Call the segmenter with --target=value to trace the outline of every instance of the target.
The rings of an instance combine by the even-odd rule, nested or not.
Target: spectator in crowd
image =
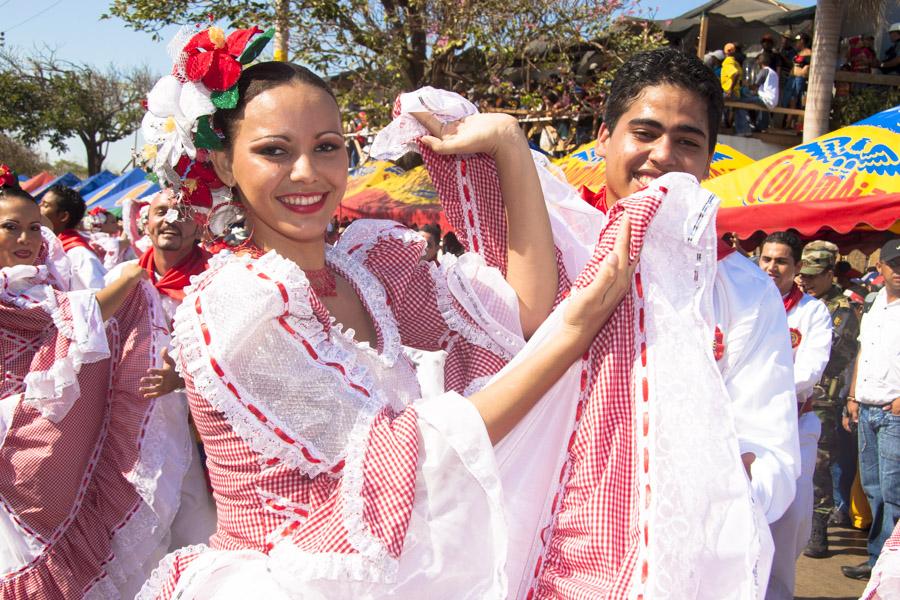
[[[781,55],[775,48],[775,40],[772,34],[767,33],[762,36],[760,40],[760,43],[763,53],[767,53],[771,55],[770,67],[778,74],[780,79],[785,63],[784,59]]]
[[[740,94],[742,78],[742,67],[735,55],[737,51],[737,46],[733,43],[726,43],[723,50],[725,58],[722,64],[720,79],[724,95],[729,98],[738,98]]]
[[[837,460],[838,446],[836,437],[840,414],[843,408],[845,383],[844,375],[848,367],[856,357],[859,322],[855,311],[841,288],[834,281],[835,268],[839,250],[835,244],[825,241],[812,241],[803,250],[802,259],[803,263],[797,278],[801,289],[811,296],[823,302],[828,309],[832,332],[831,352],[823,376],[816,386],[812,406],[822,425],[822,431],[819,441],[813,482],[814,486],[813,523],[811,538],[803,554],[812,558],[824,558],[828,552],[827,524],[834,507],[834,488],[832,476],[832,467]]]
[[[725,58],[725,53],[721,50],[715,50],[717,51],[710,52],[705,55],[703,59],[704,64],[714,73],[718,79],[721,75],[722,64]]]
[[[778,104],[779,94],[779,80],[777,72],[772,68],[773,55],[767,52],[761,52],[757,58],[757,64],[759,68],[757,75],[750,87],[750,93],[742,93],[741,101],[759,104],[764,109],[758,111],[755,125],[757,130],[761,131],[768,128],[770,116],[769,111]],[[751,132],[751,126],[749,112],[745,109],[737,109],[735,117],[735,133],[740,136],[749,136]]]
[[[86,212],[86,205],[79,192],[68,187],[54,184],[44,195],[40,204],[41,213],[52,225],[52,229],[60,240],[72,265],[73,274],[72,289],[99,289],[105,287],[104,278],[106,272],[98,252],[90,245],[88,237],[76,229]]]
[[[782,34],[782,45],[779,51],[780,61],[779,68],[780,66],[779,75],[782,81],[786,81],[787,77],[789,76],[794,63],[793,62],[794,58],[797,54],[797,50],[794,46],[793,41],[793,34],[789,31]]]
[[[848,39],[849,46],[847,54],[847,62],[853,72],[867,73],[871,72],[872,67],[878,63],[873,49],[865,45],[862,36],[854,36]]]
[[[801,471],[797,483],[796,495],[784,515],[770,525],[775,551],[766,596],[767,600],[792,600],[796,573],[795,563],[810,537],[817,446],[822,427],[813,409],[816,385],[819,381],[828,362],[832,339],[831,321],[826,306],[811,296],[802,292],[795,282],[796,273],[806,264],[802,261],[803,244],[794,232],[776,232],[766,237],[761,250],[759,265],[770,277],[781,294],[789,330],[794,362],[794,384],[796,393],[801,464]]]
[[[438,263],[438,250],[440,246],[441,236],[441,231],[439,225],[432,223],[428,223],[420,228],[420,234],[426,239],[426,245],[422,260],[425,262],[431,262]]]
[[[800,33],[794,39],[796,43],[796,53],[792,60],[791,74],[787,81],[782,100],[782,106],[789,108],[801,108],[804,104],[804,99],[809,73],[811,57],[811,37],[805,33]],[[788,117],[785,125],[789,128],[796,120]]]
[[[900,74],[900,22],[895,22],[889,28],[889,35],[891,44],[886,51],[884,57],[878,66],[883,74],[891,74],[896,75]]]
[[[880,259],[876,266],[884,281],[884,287],[878,294],[871,308],[863,317],[860,330],[860,349],[856,362],[855,374],[847,401],[844,425],[849,431],[849,422],[858,423],[859,464],[860,480],[870,506],[873,520],[868,535],[868,560],[856,566],[842,566],[844,576],[856,579],[868,578],[885,542],[900,518],[900,329],[897,325],[900,321],[900,237],[889,241],[881,248]]]

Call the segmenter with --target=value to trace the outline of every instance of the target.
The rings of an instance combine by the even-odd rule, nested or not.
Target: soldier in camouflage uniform
[[[816,389],[813,408],[823,424],[818,446],[817,461],[813,478],[814,492],[814,512],[811,539],[803,554],[813,558],[824,558],[828,553],[827,522],[834,504],[831,465],[835,462],[837,449],[836,438],[836,428],[841,424],[841,416],[845,399],[842,395],[848,365],[855,359],[858,349],[859,319],[843,291],[834,281],[834,268],[838,254],[838,246],[826,241],[813,241],[805,246],[802,255],[802,265],[798,278],[798,284],[804,292],[826,303],[832,318],[833,332],[831,355],[822,378]]]

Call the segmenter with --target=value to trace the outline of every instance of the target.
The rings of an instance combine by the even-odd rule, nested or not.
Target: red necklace
[[[314,270],[304,270],[304,273],[311,287],[318,297],[337,297],[336,281],[334,276],[327,266]],[[249,239],[239,246],[231,249],[235,251],[246,251],[254,258],[259,258],[266,253]]]
[[[327,266],[321,269],[304,271],[310,285],[318,297],[333,297],[337,296],[336,285],[336,281],[334,276]]]

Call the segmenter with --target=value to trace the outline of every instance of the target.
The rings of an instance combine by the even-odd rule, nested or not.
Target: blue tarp
[[[101,198],[89,208],[102,207],[110,211],[117,209],[121,209],[121,202],[124,198],[139,199],[153,194],[161,190],[159,185],[148,180],[143,179],[131,186],[122,190],[108,194]]]
[[[143,170],[136,168],[123,174],[88,194],[84,195],[85,201],[89,209],[101,205],[100,201],[106,199],[108,195],[116,194],[133,186],[140,183],[146,179],[146,175]]]
[[[116,175],[106,170],[104,170],[99,173],[87,178],[74,187],[74,189],[80,192],[83,197],[89,194],[95,190],[115,179]]]
[[[67,173],[52,180],[45,185],[36,190],[33,195],[36,200],[39,201],[47,190],[54,185],[62,185],[70,187],[77,185],[81,181],[78,177],[71,173]]]

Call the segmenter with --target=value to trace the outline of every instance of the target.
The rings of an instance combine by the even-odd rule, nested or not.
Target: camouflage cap
[[[834,268],[839,252],[838,246],[830,242],[821,240],[817,240],[807,244],[803,249],[801,258],[803,264],[799,274],[808,275],[817,275],[827,270]]]

